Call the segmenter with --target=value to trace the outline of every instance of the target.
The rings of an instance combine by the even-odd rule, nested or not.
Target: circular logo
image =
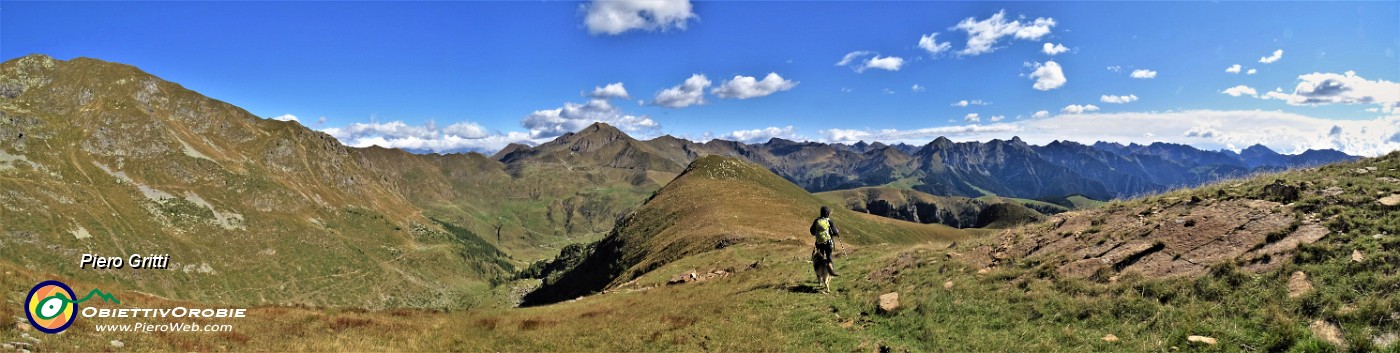
[[[33,287],[26,299],[25,306],[29,322],[38,331],[50,334],[54,334],[66,330],[75,320],[78,310],[75,295],[71,288],[62,282],[51,280],[40,283]]]

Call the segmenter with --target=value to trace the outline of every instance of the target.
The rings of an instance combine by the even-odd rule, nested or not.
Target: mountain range
[[[275,286],[263,278],[354,276],[380,298],[355,304],[406,305],[411,293],[448,291],[459,286],[421,280],[425,278],[449,278],[476,283],[502,278],[526,263],[555,256],[564,245],[602,240],[631,212],[703,156],[724,156],[755,164],[811,193],[880,186],[941,197],[982,198],[971,208],[945,203],[923,214],[873,213],[907,220],[963,227],[1006,226],[1026,221],[1074,207],[1069,198],[1104,200],[1158,191],[1252,173],[1353,159],[1336,151],[1311,151],[1289,157],[1256,145],[1239,153],[1204,151],[1182,145],[1088,145],[1059,141],[1037,147],[1018,139],[958,143],[942,137],[922,146],[860,143],[849,145],[775,139],[755,144],[718,140],[700,143],[667,135],[642,141],[602,122],[536,146],[513,144],[491,156],[478,153],[415,154],[393,149],[347,147],[328,135],[294,123],[264,119],[126,65],[85,58],[62,61],[38,54],[0,63],[0,172],[7,191],[0,196],[8,245],[0,251],[9,257],[53,265],[56,272],[89,277],[63,260],[75,252],[102,249],[171,252],[185,279],[202,284],[210,273],[232,272],[246,275],[245,281],[208,282],[203,288],[180,294],[168,284],[120,276],[114,279],[166,295],[235,302],[326,303],[345,298],[238,293],[236,288]],[[293,267],[257,267],[248,254],[299,264]],[[313,291],[313,282],[275,285],[277,294]],[[412,265],[455,252],[454,262]],[[871,213],[872,201],[846,207]],[[1012,223],[979,215],[1015,215]],[[379,286],[386,281],[404,281],[402,286]],[[39,244],[65,244],[54,250]],[[453,302],[471,301],[465,293]]]

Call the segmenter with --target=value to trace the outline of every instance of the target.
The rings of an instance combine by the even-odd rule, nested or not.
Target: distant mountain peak
[[[615,136],[627,136],[630,138],[627,134],[613,126],[603,122],[596,122],[579,131],[576,135],[592,135]]]
[[[1277,152],[1262,144],[1257,143],[1245,149],[1244,151],[1259,153],[1277,154]]]
[[[951,140],[943,136],[940,136],[934,140],[930,142],[930,145],[941,147],[951,146],[953,143]]]

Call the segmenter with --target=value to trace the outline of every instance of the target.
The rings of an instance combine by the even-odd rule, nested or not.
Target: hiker
[[[840,233],[830,218],[831,209],[825,205],[820,208],[820,216],[814,220],[810,228],[810,232],[815,238],[815,244],[816,250],[825,262],[827,273],[832,277],[838,276],[833,267],[832,262],[832,255],[834,244]]]

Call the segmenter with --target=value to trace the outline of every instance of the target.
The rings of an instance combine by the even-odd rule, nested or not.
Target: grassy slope
[[[469,234],[448,232],[419,214],[420,210],[352,159],[350,150],[326,135],[289,122],[266,120],[128,66],[89,59],[62,61],[31,55],[0,64],[0,82],[25,88],[16,98],[0,97],[0,150],[6,157],[0,168],[0,259],[67,278],[114,284],[167,297],[216,303],[442,307],[469,304],[489,278],[504,273],[509,265],[498,261],[499,254]],[[131,254],[171,254],[171,268],[154,277],[148,272],[79,270],[77,259],[84,253],[125,257]],[[342,295],[330,286],[361,294]]]
[[[1128,276],[1111,283],[1064,279],[1030,264],[999,268],[983,273],[946,255],[968,251],[969,245],[865,245],[839,258],[833,295],[814,294],[805,248],[780,241],[748,242],[671,262],[616,290],[575,301],[524,309],[490,309],[462,312],[386,311],[362,313],[330,309],[260,308],[231,335],[94,335],[89,328],[75,327],[68,335],[47,337],[43,347],[57,351],[102,346],[115,337],[137,350],[401,350],[532,351],[670,351],[685,350],[764,351],[863,351],[885,346],[897,351],[1175,351],[1329,351],[1338,350],[1309,333],[1308,324],[1319,319],[1339,324],[1352,349],[1377,350],[1371,340],[1380,333],[1400,332],[1399,276],[1400,216],[1376,204],[1377,194],[1400,193],[1400,184],[1377,177],[1400,178],[1400,153],[1382,158],[1238,181],[1123,203],[1147,203],[1215,194],[1219,188],[1240,197],[1256,194],[1274,178],[1340,187],[1345,193],[1332,198],[1307,194],[1297,205],[1316,205],[1336,234],[1302,248],[1294,263],[1270,272],[1249,275],[1225,266],[1199,278],[1152,279]],[[660,286],[670,275],[695,270],[702,273],[733,267],[737,274],[692,284]],[[40,278],[21,269],[0,279],[0,291],[11,301]],[[1317,290],[1299,298],[1287,299],[1285,281],[1295,269],[1310,273]],[[891,290],[901,293],[901,309],[891,315],[875,313],[875,297]],[[1206,347],[1185,341],[1188,334],[1216,337],[1221,344]],[[0,306],[0,317],[20,316],[15,305]],[[1365,263],[1352,263],[1349,255],[1354,248],[1366,253]],[[0,338],[17,336],[12,327],[0,325]],[[1365,165],[1378,170],[1361,176],[1351,171]],[[1121,339],[1116,344],[1101,340],[1108,333]],[[761,259],[762,266],[741,271]],[[170,303],[150,298],[157,306]]]
[[[852,189],[829,191],[815,194],[827,203],[834,203],[849,209],[863,210],[876,200],[884,201],[893,209],[903,211],[917,206],[927,209],[938,210],[939,216],[944,217],[944,221],[957,221],[952,225],[964,228],[978,227],[995,228],[1006,228],[1045,218],[1038,210],[1053,213],[1068,211],[1063,207],[1038,201],[987,196],[974,199],[960,196],[937,196],[915,190],[890,187],[864,187]],[[1029,209],[1030,206],[1039,207],[1035,210]]]
[[[807,229],[824,203],[818,198],[760,166],[729,157],[707,156],[693,162],[688,169],[625,219],[613,233],[599,243],[597,252],[577,268],[569,271],[556,283],[549,283],[540,291],[531,295],[528,300],[536,303],[571,297],[626,282],[664,264],[690,256],[740,243],[775,242],[799,249],[808,249],[812,241]],[[833,218],[843,235],[841,241],[858,246],[885,243],[906,244],[955,239],[966,236],[966,232],[941,225],[924,225],[851,212],[833,204]]]

